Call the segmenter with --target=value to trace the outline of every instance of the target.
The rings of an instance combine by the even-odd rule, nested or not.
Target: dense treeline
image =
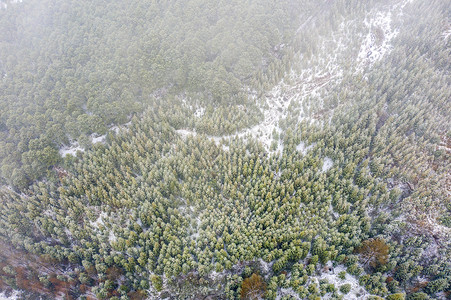
[[[351,20],[396,1],[372,1],[364,5],[347,1],[323,2],[316,5],[294,6],[291,2],[268,3],[220,3],[224,11],[215,11],[213,5],[189,0],[181,6],[178,1],[103,5],[71,3],[66,25],[78,20],[76,12],[85,14],[91,25],[105,31],[93,31],[96,42],[109,47],[90,49],[79,74],[72,77],[79,83],[96,84],[89,97],[73,106],[75,113],[61,104],[63,119],[60,123],[64,138],[105,132],[110,123],[125,123],[131,114],[131,125],[106,135],[106,144],[95,143],[87,153],[64,159],[64,167],[19,194],[4,187],[0,192],[0,244],[11,245],[28,256],[28,269],[18,265],[0,254],[0,284],[27,290],[26,281],[35,283],[31,291],[40,294],[64,293],[68,299],[95,294],[96,298],[133,299],[162,296],[192,299],[210,295],[230,299],[252,299],[255,295],[275,300],[284,289],[303,299],[331,298],[344,300],[353,287],[344,281],[351,276],[375,299],[421,299],[448,297],[451,289],[450,205],[448,192],[450,91],[448,52],[450,40],[442,37],[449,4],[442,0],[427,2],[415,1],[405,6],[404,15],[394,25],[400,31],[391,53],[371,67],[356,72],[352,60],[341,62],[346,73],[337,83],[325,85],[319,97],[307,97],[304,102],[292,101],[286,115],[279,122],[280,132],[273,132],[274,145],[281,144],[281,152],[268,152],[256,139],[213,136],[228,134],[257,123],[262,116],[259,112],[266,90],[283,78],[287,83],[292,62],[304,66],[320,47],[317,42],[345,17]],[[14,123],[28,147],[17,161],[25,167],[7,163],[15,152],[3,151],[2,173],[27,172],[26,164],[44,169],[60,162],[55,142],[27,141],[28,127],[21,115],[2,114],[2,145],[11,148],[14,141],[10,125]],[[300,15],[313,16],[294,40],[287,37],[298,29],[279,18],[296,19]],[[5,101],[0,103],[11,112],[33,111],[32,105]],[[321,276],[328,268],[341,268],[339,286]],[[105,117],[104,105],[116,108],[118,119]],[[132,36],[130,46],[111,37],[117,35]],[[9,71],[2,84],[14,91],[10,75]],[[52,88],[58,94],[56,86],[69,77],[61,73]],[[131,88],[130,98],[114,93]],[[36,102],[36,113],[45,113],[45,107]],[[89,128],[91,118],[97,118],[99,127]],[[60,11],[70,2],[53,3]],[[33,271],[37,261],[48,267]],[[140,29],[147,30],[145,39],[139,38]],[[134,75],[119,84],[115,79]],[[149,19],[155,27],[149,29],[144,26]],[[119,8],[131,14],[115,15]],[[73,124],[76,134],[72,134],[67,124]],[[112,57],[119,59],[114,64],[106,62]],[[87,66],[101,75],[84,71]],[[26,186],[27,182],[15,181],[17,186]],[[345,51],[353,55],[354,45]],[[33,127],[39,135],[46,131]],[[220,41],[208,44],[215,37]]]
[[[142,112],[153,95],[186,93],[186,97],[206,103],[217,110],[216,115],[223,116],[226,125],[229,112],[238,111],[237,104],[246,105],[249,112],[256,111],[252,100],[248,100],[243,86],[254,73],[264,72],[273,61],[284,55],[278,46],[286,42],[293,34],[303,3],[294,1],[254,1],[249,3],[240,1],[164,1],[139,1],[131,3],[112,1],[106,3],[87,1],[50,1],[28,1],[11,5],[0,11],[1,32],[0,37],[0,112],[2,176],[17,188],[26,187],[30,182],[44,175],[48,167],[61,162],[57,151],[63,144],[68,145],[70,140],[84,140],[92,133],[103,134],[111,124],[123,124],[135,113]],[[255,123],[255,118],[241,115],[241,127]],[[236,126],[215,129],[215,133],[236,131]],[[237,124],[233,118],[228,124]]]

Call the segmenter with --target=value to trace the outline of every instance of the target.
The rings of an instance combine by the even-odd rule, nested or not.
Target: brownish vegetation
[[[387,263],[389,251],[389,247],[384,240],[380,239],[370,239],[363,241],[361,246],[355,250],[360,254],[360,259],[363,265],[366,266],[376,267],[380,265],[383,265]]]
[[[241,287],[241,299],[252,300],[260,299],[264,294],[266,290],[266,284],[261,276],[257,274],[253,273],[251,277],[244,279],[244,280]]]
[[[4,283],[0,278],[0,288],[3,289],[10,287],[12,281],[18,289],[37,295],[58,295],[63,296],[67,299],[72,299],[70,291],[77,283],[73,281],[64,281],[57,278],[57,275],[64,275],[56,266],[55,263],[49,256],[36,256],[11,247],[0,241],[0,275],[11,281]],[[47,285],[39,280],[39,276],[48,276],[48,283]],[[8,266],[13,272],[7,273],[2,269]]]
[[[136,291],[128,293],[129,298],[132,300],[142,300],[147,299],[147,294],[146,292],[142,290],[137,290],[139,291]]]

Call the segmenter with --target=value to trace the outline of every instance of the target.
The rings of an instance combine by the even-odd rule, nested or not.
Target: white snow
[[[301,141],[296,147],[296,150],[299,151],[305,156],[309,150],[310,151],[316,144],[317,143],[312,143],[312,144],[306,147],[305,148],[305,143]]]
[[[108,239],[110,243],[110,244],[116,241],[117,240],[117,236],[116,238],[114,231],[113,233],[113,230],[111,230],[109,231],[109,235]]]
[[[294,299],[299,300],[301,299],[297,293],[291,288],[280,288],[277,293],[276,300],[280,300],[283,296],[290,296],[290,299]]]
[[[322,168],[322,172],[327,172],[333,165],[333,161],[329,157],[325,157],[324,160]]]
[[[277,85],[265,96],[260,105],[264,115],[264,118],[262,122],[250,128],[244,130],[235,134],[220,136],[206,136],[219,145],[222,139],[227,140],[235,138],[245,138],[252,137],[260,141],[266,150],[271,153],[282,153],[283,149],[283,144],[281,140],[276,140],[277,146],[275,150],[271,151],[271,145],[274,140],[273,137],[273,133],[281,134],[281,130],[278,123],[288,112],[288,108],[292,100],[300,101],[313,90],[306,90],[305,95],[291,92],[289,93],[284,92],[290,87],[282,81]],[[184,129],[180,129],[175,131],[185,138],[189,135],[197,135],[195,131]],[[228,147],[224,147],[224,149],[228,149]]]
[[[117,134],[119,133],[121,129],[125,129],[124,130],[128,129],[128,126],[130,126],[132,122],[130,120],[129,122],[122,125],[116,126],[112,126],[108,128],[113,131]]]
[[[296,150],[301,152],[304,153],[305,149],[305,143],[301,141],[300,144],[299,143],[296,147]]]
[[[205,108],[201,107],[195,110],[197,111],[194,112],[194,116],[197,118],[198,118],[202,117],[205,113]]]
[[[19,299],[19,297],[21,293],[22,292],[17,291],[13,291],[9,297],[8,298],[5,294],[5,292],[0,293],[0,300],[14,300]]]
[[[201,220],[198,216],[196,219],[197,225],[194,232],[190,237],[195,240],[198,239],[199,235],[199,229],[201,224]]]
[[[181,135],[181,137],[185,139],[186,138],[191,135],[196,136],[197,134],[196,132],[191,130],[185,129],[180,129],[175,131],[177,132],[177,133]]]
[[[334,284],[335,288],[339,289],[341,285],[346,284],[350,284],[351,288],[350,292],[344,296],[344,299],[355,300],[367,299],[371,295],[363,288],[365,287],[360,286],[358,280],[353,276],[347,273],[344,280],[340,279],[337,275],[342,271],[346,271],[346,268],[342,265],[337,266],[334,269],[329,261],[327,265],[329,267],[333,270],[331,271],[323,271],[319,277],[315,277],[318,281],[324,279],[326,279],[330,284]],[[325,299],[329,299],[330,295],[326,294]]]
[[[438,211],[430,211],[426,216],[427,223],[431,229],[433,235],[438,236],[445,237],[449,240],[451,240],[451,228],[445,226],[440,224],[438,221],[441,216]]]
[[[363,71],[366,66],[370,66],[379,60],[391,50],[391,42],[399,32],[392,27],[392,20],[402,15],[402,10],[411,0],[404,0],[380,10],[369,11],[364,20],[344,20],[336,29],[325,35],[318,37],[317,49],[307,58],[305,53],[297,53],[299,61],[287,75],[262,98],[257,100],[264,117],[261,123],[231,135],[221,136],[208,136],[219,146],[221,139],[244,138],[251,137],[258,140],[269,153],[281,153],[283,149],[282,139],[274,139],[273,132],[279,135],[283,132],[279,126],[279,121],[288,115],[290,104],[298,103],[299,110],[298,122],[305,120],[313,124],[322,126],[324,122],[322,118],[325,113],[326,122],[331,122],[334,109],[324,110],[323,93],[340,83],[346,74],[352,74],[356,71]],[[196,135],[194,131],[183,129],[176,131],[183,136]],[[329,170],[333,163],[330,159],[324,159],[323,172]],[[203,108],[198,108],[194,110],[194,117],[201,117],[204,112]],[[309,148],[302,143],[296,148],[304,154]],[[309,18],[297,28],[299,33],[313,18]],[[256,98],[257,92],[248,89],[249,96]],[[360,36],[362,43],[354,43],[356,36]],[[355,56],[353,63],[349,64],[349,56]]]
[[[357,70],[362,71],[366,65],[370,67],[377,61],[392,50],[391,41],[398,35],[399,31],[392,28],[392,20],[402,16],[404,7],[414,0],[405,0],[402,2],[394,5],[385,11],[374,12],[370,12],[366,19],[364,20],[364,24],[368,32],[362,43],[358,56],[358,63]]]
[[[447,40],[451,34],[451,28],[448,29],[442,33],[442,36],[444,40]],[[6,77],[6,74],[5,75]]]
[[[375,62],[379,60],[388,52],[392,49],[390,42],[399,32],[395,30],[392,30],[391,25],[392,15],[392,11],[385,12],[378,12],[376,16],[372,19],[365,19],[364,22],[369,31],[362,44],[358,56],[359,66],[361,68],[367,65],[372,66]]]
[[[67,156],[65,155],[70,155],[75,156],[78,150],[79,151],[84,152],[84,149],[77,143],[79,142],[72,142],[69,146],[65,146],[59,149],[59,154],[63,157]]]
[[[98,143],[105,143],[106,138],[106,134],[99,136],[97,134],[93,134],[91,135],[92,141],[93,144]]]
[[[104,212],[102,212],[99,216],[94,222],[90,221],[89,222],[91,226],[97,229],[99,229],[99,227],[100,225],[105,226],[105,224],[103,220],[107,218],[107,214]]]
[[[335,212],[331,203],[329,206],[328,212],[332,213],[332,214],[336,220],[337,219],[338,219],[340,215],[338,214],[340,213]]]

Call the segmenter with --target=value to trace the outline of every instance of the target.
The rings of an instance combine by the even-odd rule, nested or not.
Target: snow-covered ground
[[[203,107],[198,107],[200,108],[196,109],[195,114],[194,112],[195,117],[199,118],[203,116],[205,113],[205,108]]]
[[[306,147],[304,142],[302,141],[296,146],[296,150],[301,152],[304,155],[306,155],[309,150],[313,149],[313,148],[316,144],[317,143],[312,143],[312,144]]]
[[[392,11],[382,12],[377,13],[376,17],[369,20],[365,19],[365,25],[369,31],[362,44],[358,56],[359,65],[360,69],[367,65],[372,66],[375,62],[379,60],[388,52],[392,49],[390,42],[397,34],[397,31],[392,30],[391,26],[392,16]]]
[[[300,110],[298,118],[299,122],[306,120],[311,123],[321,125],[324,121],[319,121],[323,104],[322,94],[327,91],[326,87],[331,88],[339,84],[345,75],[363,71],[366,67],[371,66],[389,52],[392,48],[391,43],[399,32],[391,26],[393,19],[401,16],[403,8],[412,0],[403,0],[394,5],[377,10],[368,12],[364,20],[353,20],[343,21],[336,29],[324,36],[318,37],[317,49],[307,60],[302,53],[298,53],[300,65],[295,67],[276,85],[262,98],[257,100],[264,117],[261,123],[231,135],[221,136],[207,136],[219,145],[222,139],[245,138],[252,137],[260,141],[269,153],[282,153],[283,147],[281,140],[274,138],[274,134],[280,135],[282,131],[279,126],[279,121],[288,115],[290,104],[299,104]],[[192,108],[194,116],[198,118],[203,116],[205,110],[201,107]],[[181,136],[196,135],[194,131],[183,129],[177,131]],[[324,173],[334,164],[330,159],[326,159],[323,168]],[[299,27],[298,31],[307,26],[309,22],[313,22],[315,18],[309,18]],[[297,149],[305,154],[306,148],[301,145]],[[349,65],[349,55],[355,55],[355,59]],[[254,97],[256,93],[249,90],[249,96]],[[360,36],[360,42],[355,43],[356,36]],[[330,123],[333,110],[328,117]],[[313,115],[318,112],[318,116]]]
[[[63,157],[67,155],[77,156],[76,155],[77,151],[85,152],[85,148],[81,147],[77,141],[71,141],[70,145],[61,147],[59,150],[59,154]],[[105,143],[107,134],[102,135],[96,134],[98,133],[94,133],[90,135],[90,136],[92,143],[92,144],[99,143]],[[131,124],[131,120],[130,122],[117,126],[111,126],[110,125],[109,130],[114,132],[118,135],[121,130],[128,130],[128,128]]]
[[[280,288],[277,293],[276,300],[279,300],[283,298],[281,297],[288,296],[292,299],[299,300],[301,299],[297,293],[291,288]]]
[[[324,160],[322,168],[322,172],[327,172],[333,165],[333,161],[329,157],[325,157]]]
[[[259,108],[263,111],[264,117],[262,122],[250,128],[241,131],[235,134],[222,136],[206,136],[219,145],[223,139],[228,140],[235,138],[241,138],[245,139],[251,137],[260,141],[267,151],[271,153],[282,153],[283,149],[283,145],[280,140],[276,140],[277,145],[276,149],[271,150],[271,145],[274,140],[273,133],[280,134],[281,130],[279,126],[279,121],[287,115],[289,106],[292,101],[302,101],[304,98],[315,90],[314,88],[304,87],[300,93],[294,92],[292,86],[288,85],[282,81],[273,88],[270,92],[266,94],[261,103]],[[188,129],[180,129],[176,131],[184,138],[189,135],[196,135],[196,132]],[[198,115],[198,110],[194,113]]]
[[[402,16],[404,7],[414,0],[405,0],[384,11],[370,12],[364,20],[364,24],[368,33],[365,37],[361,46],[358,56],[358,63],[357,70],[362,71],[367,66],[371,67],[375,62],[379,60],[385,55],[390,52],[393,48],[391,44],[392,40],[398,35],[399,31],[391,26],[394,19]]]
[[[94,228],[99,229],[100,226],[105,226],[104,219],[107,219],[107,214],[104,212],[102,212],[95,221],[89,221],[90,225]]]
[[[130,120],[129,122],[122,125],[114,126],[112,126],[108,129],[112,131],[113,131],[117,134],[119,133],[121,129],[126,129],[130,126],[132,122]]]
[[[78,150],[79,151],[84,152],[84,149],[77,143],[79,142],[72,142],[69,146],[65,146],[59,149],[59,154],[63,157],[67,156],[65,155],[70,155],[75,156]]]
[[[339,289],[341,285],[346,284],[351,284],[351,289],[348,294],[344,295],[344,299],[349,300],[360,300],[367,299],[371,295],[363,288],[365,287],[360,286],[358,281],[355,277],[350,275],[351,274],[346,273],[344,280],[339,278],[338,274],[343,271],[346,271],[346,269],[342,264],[334,268],[329,262],[328,266],[332,271],[323,272],[320,276],[315,278],[317,279],[319,285],[319,280],[326,279],[330,284],[334,284],[335,288]],[[323,299],[329,299],[328,294]]]
[[[8,296],[7,297],[5,292],[0,293],[0,300],[14,300],[19,299],[19,297],[21,293],[18,291],[13,291],[9,297]]]
[[[93,144],[98,143],[105,143],[106,138],[106,134],[102,135],[92,134],[91,136],[92,142]]]
[[[180,129],[175,131],[180,135],[181,135],[182,138],[186,138],[191,135],[195,136],[198,134],[194,131],[185,129]]]
[[[442,33],[442,36],[445,41],[449,38],[450,35],[451,37],[451,28],[449,29],[448,29]]]

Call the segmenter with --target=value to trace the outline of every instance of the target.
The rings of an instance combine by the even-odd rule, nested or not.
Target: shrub
[[[386,299],[389,300],[404,300],[405,298],[405,294],[403,293],[398,293],[394,294],[388,295]]]
[[[266,288],[266,284],[261,276],[254,273],[253,273],[251,277],[244,279],[241,286],[241,299],[248,299],[250,300],[259,299],[265,294]]]
[[[388,262],[389,246],[381,239],[368,239],[370,240],[363,241],[361,246],[355,250],[360,254],[360,259],[363,265],[366,266],[376,267],[380,265],[384,265]]]
[[[422,292],[417,292],[419,293],[414,293],[407,296],[407,300],[426,300],[430,299],[428,295],[427,294]]]
[[[162,289],[163,282],[161,277],[157,275],[152,275],[151,278],[152,285],[157,291],[161,291]]]
[[[341,291],[344,295],[345,294],[349,293],[351,289],[351,285],[349,284],[345,284],[340,287],[340,293]]]

